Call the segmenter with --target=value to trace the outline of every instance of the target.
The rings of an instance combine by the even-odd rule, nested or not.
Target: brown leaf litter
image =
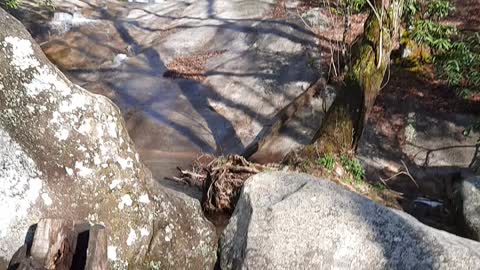
[[[166,65],[168,69],[163,76],[167,78],[180,79],[187,79],[191,80],[202,81],[206,78],[205,71],[205,67],[207,62],[210,58],[222,55],[226,51],[224,50],[216,51],[212,51],[200,52],[192,55],[180,56],[174,59]]]

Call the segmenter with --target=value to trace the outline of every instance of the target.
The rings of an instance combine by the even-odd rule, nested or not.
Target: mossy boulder
[[[401,55],[400,62],[403,66],[414,68],[419,66],[424,63],[431,63],[432,59],[432,54],[431,50],[428,46],[420,44],[414,41],[408,34],[409,33],[404,32],[401,39],[400,44],[400,51]]]

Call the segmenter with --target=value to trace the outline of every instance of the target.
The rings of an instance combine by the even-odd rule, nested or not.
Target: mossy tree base
[[[322,124],[313,141],[321,153],[336,153],[349,151],[356,148],[359,139],[361,135],[369,113],[380,90],[390,59],[390,55],[399,36],[399,31],[402,13],[403,0],[394,0],[390,1],[376,1],[377,11],[382,23],[372,11],[365,24],[363,38],[360,44],[358,56],[346,76],[344,86],[339,92],[337,97],[328,112]]]

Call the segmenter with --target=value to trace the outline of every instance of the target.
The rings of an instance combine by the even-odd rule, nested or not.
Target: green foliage
[[[352,13],[357,13],[363,10],[364,6],[365,8],[367,4],[366,0],[344,0],[344,5],[350,9]]]
[[[480,33],[476,33],[468,36],[461,36],[451,45],[450,49],[443,52],[435,57],[435,61],[438,73],[440,77],[446,80],[450,86],[460,89],[459,94],[466,97],[472,92],[480,90]]]
[[[19,8],[22,1],[23,0],[0,0],[0,7],[12,10],[13,9],[17,9]],[[37,2],[42,7],[52,9],[54,8],[54,0],[41,0],[35,2]]]
[[[348,15],[358,13],[364,10],[364,9],[367,5],[367,1],[365,0],[339,0],[338,3],[337,7],[333,8],[332,10],[334,14],[341,15]]]
[[[452,46],[451,36],[456,32],[456,29],[453,27],[442,25],[436,22],[426,19],[428,20],[418,20],[415,24],[415,31],[411,34],[414,41],[420,44],[424,44],[431,48],[435,51],[439,52],[443,52],[449,50]]]
[[[448,16],[450,12],[454,11],[455,7],[447,0],[433,0],[428,3],[427,8],[427,16],[438,19],[441,18]]]
[[[370,185],[372,189],[379,193],[384,192],[387,188],[384,184],[380,183],[375,183]]]
[[[445,79],[451,87],[457,89],[460,95],[466,97],[474,91],[480,91],[480,36],[478,32],[470,35],[461,34],[455,27],[444,25],[439,20],[449,15],[456,8],[447,0],[431,0],[427,1],[407,0],[404,7],[405,20],[409,22],[410,30],[409,35],[413,40],[419,44],[425,45],[431,48],[434,56],[433,61],[436,67],[437,73],[441,79]]]
[[[406,0],[404,1],[403,16],[404,20],[407,24],[407,26],[411,26],[411,22],[413,22],[415,17],[418,13],[420,11],[420,7],[418,2],[415,0]]]
[[[4,0],[6,1],[2,1],[1,6],[8,9],[15,9],[19,7],[21,0]]]
[[[344,169],[349,173],[351,174],[355,181],[359,182],[363,181],[363,180],[365,176],[365,171],[361,164],[360,164],[358,160],[354,159],[350,159],[347,155],[343,154],[340,159],[341,164]]]
[[[318,159],[317,163],[325,168],[329,171],[331,171],[334,169],[335,163],[335,158],[331,153],[327,153],[322,157],[319,159]]]

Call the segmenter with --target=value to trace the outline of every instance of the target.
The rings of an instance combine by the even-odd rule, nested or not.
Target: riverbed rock
[[[465,232],[467,236],[480,242],[480,177],[477,176],[466,179],[457,184],[455,190],[456,205],[459,210],[460,217],[464,226]]]
[[[233,215],[221,238],[220,247],[222,269],[476,269],[480,263],[480,243],[428,227],[409,215],[402,212],[381,206],[365,198],[344,189],[327,180],[320,179],[304,174],[274,172],[255,175],[246,182]]]
[[[42,218],[61,218],[105,225],[108,236],[108,257],[113,269],[137,269],[159,267],[163,269],[175,266],[190,269],[205,269],[213,267],[216,247],[214,229],[202,214],[198,202],[165,190],[155,185],[150,172],[139,160],[139,156],[127,132],[121,112],[109,99],[91,93],[72,83],[50,62],[19,21],[0,9],[0,204],[5,208],[0,215],[0,269],[4,269],[5,263],[22,244],[28,228]]]
[[[44,33],[59,33],[55,29],[57,24],[47,20],[44,24],[54,29],[43,30],[37,35],[47,56],[73,81],[79,83],[87,90],[105,95],[112,99],[126,115],[127,127],[142,158],[158,180],[176,173],[176,166],[187,166],[200,153],[239,154],[252,142],[273,116],[303,92],[321,76],[319,61],[320,51],[316,36],[299,18],[296,6],[300,1],[285,1],[288,11],[284,19],[272,18],[271,12],[276,6],[277,0],[179,0],[159,1],[75,0],[56,0],[57,11],[73,14],[71,19],[80,18],[66,33],[48,35]],[[291,125],[293,132],[282,133],[283,148],[289,150],[299,146],[298,141],[310,141],[312,136],[307,131],[314,124],[317,129],[321,121],[307,119]],[[20,8],[25,13],[21,20],[26,22],[39,11]],[[60,18],[72,20],[58,13],[52,20],[57,23]],[[34,6],[28,4],[37,0],[23,0],[22,6]],[[125,55],[121,61],[117,61],[119,55]],[[28,24],[35,26],[39,21]]]

